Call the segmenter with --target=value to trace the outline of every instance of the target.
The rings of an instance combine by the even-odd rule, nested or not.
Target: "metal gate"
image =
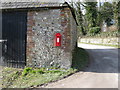
[[[13,11],[15,12],[3,12],[2,15],[2,55],[3,65],[6,66],[21,68],[23,68],[24,67],[26,63],[25,58],[26,60],[25,50],[26,52],[26,39],[27,23],[27,12],[17,12]]]

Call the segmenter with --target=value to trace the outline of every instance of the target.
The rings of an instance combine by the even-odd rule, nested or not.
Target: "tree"
[[[76,9],[76,18],[81,31],[82,31],[82,34],[85,35],[86,35],[86,33],[84,29],[83,22],[83,16],[81,8],[81,2],[77,2],[75,3]]]
[[[96,27],[97,13],[97,9],[96,5],[97,7],[97,2],[85,2],[86,16],[89,23],[89,27]]]
[[[112,4],[113,3],[107,2],[105,2],[101,7],[100,14],[101,12],[101,17],[103,18],[101,18],[103,22],[104,20],[107,24],[107,26],[110,26],[111,25],[111,21],[112,21],[114,17],[114,13],[112,12],[114,12],[114,8]]]
[[[115,25],[116,25],[119,32],[120,32],[120,0],[119,2],[115,1],[117,2],[113,2],[114,11],[113,9],[114,13],[113,11],[114,15]]]
[[[118,31],[120,34],[120,0],[117,5],[118,9]]]
[[[98,26],[97,19],[98,19],[97,15],[98,17],[97,10],[97,2],[87,2],[83,3],[79,2],[75,2],[77,3],[74,3],[74,5],[72,3],[72,7],[73,6],[75,6],[74,10],[75,8],[76,18],[76,19],[78,23],[79,28],[83,35],[85,35],[91,32],[90,30],[94,31],[90,28],[92,28]],[[82,7],[84,7],[86,11],[86,13],[84,16],[82,12]]]
[[[78,25],[78,29],[79,29],[81,34],[84,35],[86,35],[86,33],[84,28],[84,24],[82,23],[84,23],[82,11],[81,6],[81,2],[77,2],[73,3],[73,1],[71,5],[73,7],[76,17],[76,18]]]
[[[97,27],[98,23],[97,25],[98,14],[96,13],[98,13],[97,8],[97,2],[85,2],[84,5],[86,12],[85,16],[87,21],[88,21],[88,29],[87,33],[89,34],[91,31],[93,27]]]

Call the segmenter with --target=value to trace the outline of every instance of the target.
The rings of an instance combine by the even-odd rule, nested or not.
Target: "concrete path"
[[[118,49],[112,47],[102,46],[95,45],[83,44],[79,44],[78,46],[83,48],[87,50],[88,51],[90,55],[90,59],[91,61],[90,65],[85,71],[81,72],[79,72],[69,77],[58,81],[53,83],[48,84],[45,88],[118,88]]]

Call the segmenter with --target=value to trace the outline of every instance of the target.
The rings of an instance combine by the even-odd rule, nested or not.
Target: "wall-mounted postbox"
[[[55,40],[54,38],[55,42],[54,44],[56,44],[53,46],[61,46],[61,34],[60,33],[56,33],[55,36]]]

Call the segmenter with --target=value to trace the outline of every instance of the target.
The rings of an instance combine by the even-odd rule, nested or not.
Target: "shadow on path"
[[[115,48],[108,48],[101,46],[97,46],[97,48],[94,48],[95,45],[89,45],[91,46],[87,45],[86,47],[82,45],[79,45],[79,47],[83,48],[89,53],[90,59],[90,63],[89,67],[85,70],[85,72],[89,72],[104,73],[118,73],[118,68],[120,68],[120,67],[119,63],[120,65],[119,58],[118,59],[119,55],[120,48],[119,50]]]

